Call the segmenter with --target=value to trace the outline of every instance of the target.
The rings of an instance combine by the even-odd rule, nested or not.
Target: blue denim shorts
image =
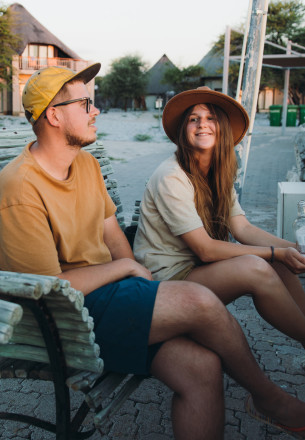
[[[144,375],[149,375],[152,361],[162,343],[148,346],[149,335],[152,317],[159,281],[149,281],[143,278],[131,277],[99,288],[85,296],[85,304],[94,320],[94,328],[96,340],[101,349],[101,357],[104,361],[105,370],[123,373],[130,373]]]

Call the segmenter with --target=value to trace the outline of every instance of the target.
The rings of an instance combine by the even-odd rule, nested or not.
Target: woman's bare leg
[[[195,268],[188,276],[185,280],[196,282],[209,288],[219,297],[224,304],[227,304],[239,297],[246,294],[251,294],[255,305],[259,313],[266,321],[285,334],[300,342],[305,346],[305,315],[276,272],[267,262],[260,258],[252,255],[233,258]]]
[[[172,403],[172,421],[175,440],[222,440],[224,427],[224,407],[223,382],[221,361],[217,355],[196,343],[184,337],[178,337],[165,342],[155,357],[152,364],[151,373],[174,391]]]
[[[299,307],[305,315],[305,293],[300,280],[297,275],[293,274],[287,267],[280,263],[273,263],[272,266],[279,276],[293,298]]]

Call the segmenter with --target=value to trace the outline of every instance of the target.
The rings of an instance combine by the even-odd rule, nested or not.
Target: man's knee
[[[195,318],[197,317],[201,320],[206,320],[215,319],[220,316],[227,314],[227,310],[223,304],[215,294],[209,289],[203,286],[196,283],[190,282],[184,281],[186,282],[180,282],[183,286],[183,290],[180,297],[180,306],[185,313],[189,313]]]
[[[218,304],[222,304],[216,295],[208,288],[197,283],[188,281],[167,281],[162,283],[161,281],[157,296],[160,294],[164,297],[166,301],[171,301],[171,299],[174,299],[175,303],[180,307],[191,309],[211,308],[218,305]]]

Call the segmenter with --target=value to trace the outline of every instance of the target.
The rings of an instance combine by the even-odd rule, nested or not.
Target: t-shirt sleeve
[[[107,190],[104,178],[100,171],[100,167],[97,161],[96,160],[98,168],[98,172],[102,188],[103,197],[105,204],[105,219],[106,219],[110,217],[115,213],[117,209],[115,204],[112,199]]]
[[[161,178],[156,185],[154,197],[154,201],[159,212],[165,222],[173,235],[176,236],[186,233],[203,226],[202,221],[198,214],[195,206],[193,186],[185,174],[181,172],[176,175],[166,175]]]
[[[109,218],[110,217],[114,214],[115,214],[117,208],[116,207],[106,189],[105,193],[104,198],[105,196],[105,219]]]
[[[2,209],[0,213],[0,227],[4,233],[0,234],[0,266],[1,270],[6,270],[45,275],[56,275],[61,273],[60,265],[56,248],[50,227],[45,213],[39,209],[24,205],[15,205]]]
[[[245,215],[245,212],[241,207],[238,201],[237,194],[235,189],[233,186],[232,193],[232,207],[230,211],[230,217],[236,216],[239,215]]]

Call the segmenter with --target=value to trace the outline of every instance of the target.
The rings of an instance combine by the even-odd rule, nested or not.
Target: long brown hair
[[[186,129],[189,117],[193,110],[194,106],[186,110],[183,116],[178,133],[178,141],[176,155],[179,165],[187,174],[193,185],[195,193],[195,205],[198,213],[208,234],[215,239],[224,240],[228,240],[229,236],[229,216],[232,203],[232,190],[234,181],[236,177],[237,167],[232,131],[227,115],[220,107],[210,104],[206,104],[209,110],[216,118],[216,144],[214,148],[210,168],[207,176],[204,176],[199,167],[198,159],[195,156],[195,151],[187,140]]]

